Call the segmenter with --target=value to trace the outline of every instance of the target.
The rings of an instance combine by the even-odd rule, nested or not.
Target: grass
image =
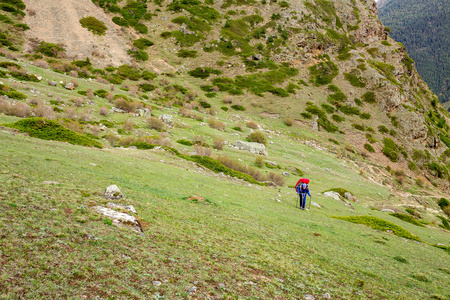
[[[168,298],[189,297],[189,289],[196,285],[198,297],[235,295],[250,297],[288,299],[293,293],[319,295],[325,291],[336,297],[351,298],[353,294],[354,275],[365,282],[365,290],[378,298],[393,296],[400,299],[412,294],[419,296],[442,292],[437,286],[445,286],[447,274],[436,270],[447,267],[439,257],[443,251],[437,248],[405,242],[386,233],[363,228],[352,230],[340,221],[327,217],[334,212],[349,212],[335,201],[322,198],[316,199],[326,208],[313,210],[300,216],[287,195],[287,187],[280,192],[288,198],[280,203],[266,199],[274,190],[263,186],[260,190],[228,179],[224,180],[201,172],[190,162],[181,160],[169,152],[154,150],[149,151],[116,149],[109,151],[91,149],[60,143],[36,140],[31,143],[27,137],[16,136],[12,139],[0,131],[0,139],[9,139],[1,154],[2,171],[0,175],[0,212],[2,235],[2,255],[7,258],[2,266],[1,293],[8,298],[22,296],[27,298],[78,297],[115,297],[154,298],[158,295]],[[110,221],[92,212],[91,205],[103,205],[107,202],[100,197],[105,187],[112,183],[117,184],[125,195],[124,203],[135,205],[144,228],[143,236],[110,225]],[[407,285],[408,279],[389,272],[391,266],[383,262],[399,255],[410,263],[402,265],[406,274],[434,274],[433,281],[436,285]],[[204,196],[207,201],[190,201],[186,199],[193,195]],[[173,189],[171,178],[178,178],[180,188]],[[43,184],[44,179],[59,182],[52,186]],[[387,242],[383,244],[374,243],[374,237]],[[161,281],[163,285],[153,286],[151,281]],[[423,256],[428,257],[427,264],[420,262]],[[358,211],[365,211],[364,206],[355,206]],[[20,269],[22,276],[14,277]],[[249,281],[255,282],[258,286],[249,285]],[[13,282],[3,278],[16,278]],[[434,238],[441,238],[437,231]],[[306,155],[314,155],[309,150]]]

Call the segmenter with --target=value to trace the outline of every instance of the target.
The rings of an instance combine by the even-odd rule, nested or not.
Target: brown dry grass
[[[164,122],[156,118],[152,117],[151,117],[146,120],[146,121],[148,128],[153,129],[158,131],[162,131],[165,129],[165,125]]]
[[[216,129],[222,131],[224,131],[226,128],[226,124],[218,120],[216,120],[213,118],[211,118],[208,123],[208,124],[211,128]]]

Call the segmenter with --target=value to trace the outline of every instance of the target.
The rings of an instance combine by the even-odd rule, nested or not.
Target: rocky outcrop
[[[235,142],[234,147],[240,150],[248,151],[255,154],[262,155],[266,155],[267,157],[268,153],[267,148],[263,144],[252,142],[236,141],[236,144]]]
[[[98,206],[94,206],[93,210],[111,219],[113,225],[115,225],[121,227],[131,228],[133,230],[137,232],[143,232],[142,226],[137,218],[128,214],[115,211],[115,210],[109,208]]]
[[[159,118],[162,122],[171,127],[173,127],[174,123],[174,120],[172,115],[164,114],[163,114],[159,116]]]

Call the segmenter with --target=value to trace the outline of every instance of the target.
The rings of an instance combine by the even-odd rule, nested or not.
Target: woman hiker
[[[304,183],[302,183],[297,186],[297,192],[300,198],[300,209],[305,210],[306,198],[307,194],[308,195],[311,197],[309,190],[308,184]]]

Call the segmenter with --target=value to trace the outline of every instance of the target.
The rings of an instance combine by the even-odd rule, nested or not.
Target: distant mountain
[[[449,49],[450,43],[450,7],[447,0],[381,0],[378,2],[379,16],[384,25],[391,28],[391,36],[397,41],[403,43],[411,57],[415,60],[417,69],[419,73],[428,84],[433,92],[438,96],[439,100],[443,103],[450,101],[450,94],[448,86],[448,82],[450,77],[450,53]]]

